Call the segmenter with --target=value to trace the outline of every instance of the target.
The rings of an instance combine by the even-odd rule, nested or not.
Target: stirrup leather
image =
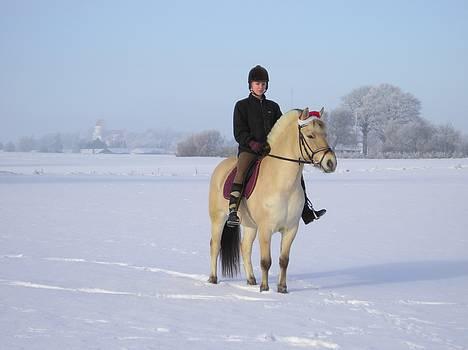
[[[237,211],[231,211],[229,214],[228,218],[226,222],[227,226],[230,227],[236,227],[240,225],[240,220],[238,216],[237,215]]]

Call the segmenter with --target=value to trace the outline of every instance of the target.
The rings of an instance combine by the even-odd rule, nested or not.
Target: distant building
[[[362,148],[358,145],[337,145],[334,149],[335,152],[340,155],[358,155],[362,153]]]
[[[106,149],[102,149],[86,148],[82,148],[81,150],[80,148],[80,153],[83,154],[99,154],[106,153]]]
[[[110,147],[107,149],[107,153],[114,154],[130,154],[130,150],[128,148],[124,147]]]
[[[151,148],[143,147],[138,147],[140,148],[135,148],[131,150],[131,153],[134,154],[167,154],[167,151],[161,148],[157,148],[155,147]]]
[[[101,119],[96,122],[93,133],[93,141],[96,140],[98,140],[103,141],[103,137],[104,121]]]

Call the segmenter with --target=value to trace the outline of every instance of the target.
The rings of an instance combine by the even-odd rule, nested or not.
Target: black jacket
[[[239,153],[245,151],[253,153],[253,152],[248,145],[249,141],[254,140],[260,142],[266,142],[267,136],[270,131],[277,120],[281,117],[282,113],[279,106],[276,102],[267,99],[264,97],[262,101],[250,94],[248,97],[237,102],[234,108],[233,123],[234,136],[239,145]]]

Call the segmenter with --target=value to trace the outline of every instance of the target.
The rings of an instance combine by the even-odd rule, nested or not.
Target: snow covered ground
[[[292,248],[288,279],[289,295],[274,293],[278,271],[279,234],[274,236],[270,292],[260,293],[257,287],[247,287],[243,276],[233,279],[222,278],[219,285],[208,284],[209,262],[209,221],[207,210],[209,175],[220,159],[212,158],[177,158],[169,156],[0,153],[0,349],[273,349],[296,348],[329,349],[468,349],[468,159],[424,160],[340,160],[336,174],[324,174],[306,167],[305,178],[315,206],[328,208],[326,216],[318,222],[302,227]],[[260,275],[258,246],[256,242],[253,258],[257,281]]]

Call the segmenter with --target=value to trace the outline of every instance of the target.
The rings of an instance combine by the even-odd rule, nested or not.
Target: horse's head
[[[334,172],[337,165],[336,157],[334,151],[330,148],[327,140],[326,127],[324,122],[320,118],[323,113],[323,107],[317,115],[315,114],[310,117],[308,107],[301,112],[298,120],[299,128],[299,139],[301,150],[303,157],[307,157],[315,165],[321,168],[326,173]]]

